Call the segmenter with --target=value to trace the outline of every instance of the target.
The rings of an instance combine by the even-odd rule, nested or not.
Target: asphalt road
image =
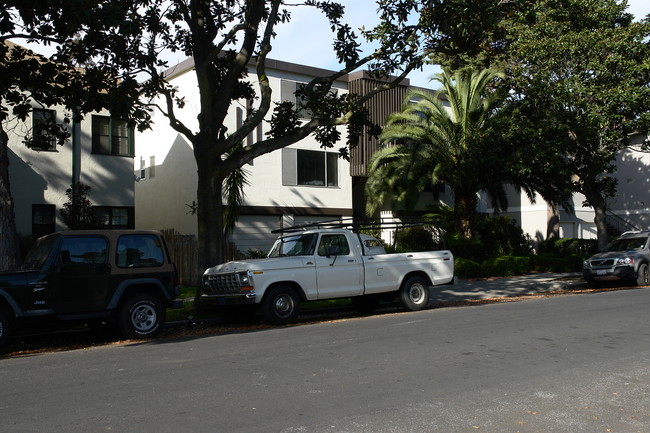
[[[650,288],[455,308],[438,308],[415,313],[393,314],[180,340],[168,339],[0,360],[0,432],[13,432],[399,432],[650,432]]]

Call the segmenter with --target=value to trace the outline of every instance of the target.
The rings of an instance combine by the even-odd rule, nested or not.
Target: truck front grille
[[[208,275],[206,280],[208,285],[214,294],[225,294],[240,293],[240,285],[238,276],[235,274],[218,274],[216,275]]]

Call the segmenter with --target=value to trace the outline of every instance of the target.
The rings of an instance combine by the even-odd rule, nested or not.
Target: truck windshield
[[[38,270],[42,268],[52,249],[57,238],[56,236],[47,236],[38,239],[29,251],[26,256],[21,269],[26,270]]]
[[[313,255],[315,248],[318,234],[312,233],[313,234],[295,235],[284,237],[277,239],[267,257],[297,256],[300,255]]]

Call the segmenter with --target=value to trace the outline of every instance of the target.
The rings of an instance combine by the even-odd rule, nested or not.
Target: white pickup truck
[[[371,310],[384,298],[398,296],[405,308],[416,311],[425,308],[429,299],[429,286],[453,284],[454,274],[454,262],[452,253],[448,250],[387,254],[379,241],[367,235],[355,233],[346,229],[310,229],[279,236],[266,259],[255,259],[229,262],[207,269],[204,274],[202,296],[226,305],[256,304],[260,306],[264,320],[273,324],[286,324],[294,321],[298,314],[301,301],[351,297],[358,309]]]

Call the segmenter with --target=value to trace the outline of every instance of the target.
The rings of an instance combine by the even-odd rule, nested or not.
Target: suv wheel
[[[649,270],[648,265],[647,263],[642,263],[639,267],[637,274],[637,278],[636,282],[638,286],[645,286],[650,285],[650,274]]]
[[[122,306],[119,312],[118,321],[118,325],[122,334],[129,339],[146,338],[155,336],[161,331],[164,323],[165,315],[165,309],[163,303],[156,297],[144,294],[140,294],[129,298]]]

